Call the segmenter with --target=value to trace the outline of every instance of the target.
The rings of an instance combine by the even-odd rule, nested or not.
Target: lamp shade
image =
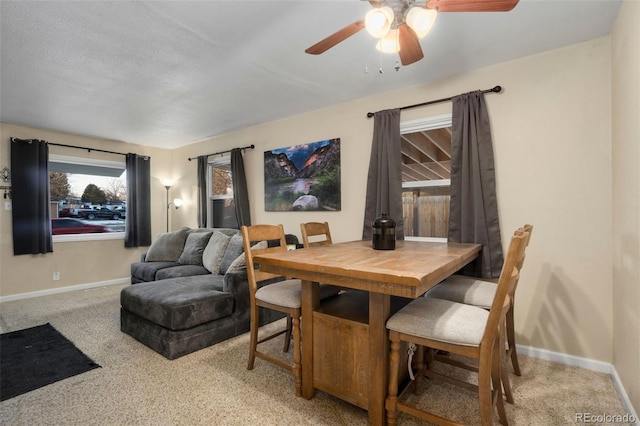
[[[178,198],[177,198],[173,200],[173,203],[177,209],[183,205],[183,200]]]
[[[378,41],[376,45],[376,49],[382,52],[387,53],[396,53],[400,51],[400,47],[398,39],[398,35],[399,31],[397,29],[393,29],[388,31],[387,35],[386,35]]]
[[[394,19],[394,12],[389,6],[382,6],[384,7],[374,8],[368,12],[365,17],[365,27],[367,30],[373,37],[378,38],[384,37],[389,31]]]
[[[424,37],[431,29],[434,25],[437,14],[436,10],[432,9],[426,9],[422,7],[413,7],[408,10],[405,20],[407,24],[416,34],[420,38]]]

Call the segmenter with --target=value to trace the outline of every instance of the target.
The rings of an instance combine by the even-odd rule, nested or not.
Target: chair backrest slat
[[[509,294],[512,299],[516,298],[515,297],[515,292],[517,288],[519,281],[520,276],[524,263],[526,255],[526,248],[528,247],[531,237],[533,226],[529,224],[527,224],[518,229],[518,230],[524,233],[525,237],[524,244],[524,249],[521,256],[516,263],[516,268],[518,269],[519,275],[514,286],[513,285],[513,289]]]
[[[253,297],[258,287],[257,283],[269,279],[279,277],[279,275],[263,272],[259,269],[259,265],[255,264],[253,260],[253,256],[263,253],[287,251],[286,240],[283,225],[262,225],[242,226],[241,230],[243,238],[243,245],[247,270],[248,281],[250,286],[251,297]],[[279,241],[279,245],[265,248],[252,248],[258,243],[263,241],[267,243],[270,242]]]
[[[327,222],[309,222],[305,223],[301,223],[301,230],[303,245],[306,248],[317,245],[321,245],[332,244],[330,229]]]
[[[491,350],[492,345],[498,335],[498,327],[504,320],[506,314],[505,303],[508,297],[513,294],[519,277],[519,271],[517,267],[518,262],[523,261],[524,255],[524,251],[526,247],[527,233],[518,228],[514,233],[511,239],[507,255],[501,273],[485,329],[481,345],[481,350]]]

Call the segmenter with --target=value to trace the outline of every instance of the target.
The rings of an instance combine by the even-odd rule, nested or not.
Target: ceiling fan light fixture
[[[434,24],[437,14],[436,9],[426,9],[422,7],[413,7],[408,10],[405,19],[407,24],[416,34],[419,38],[423,38],[430,31]]]
[[[374,8],[368,12],[365,17],[365,27],[367,30],[373,37],[378,38],[384,37],[389,31],[394,20],[394,12],[389,6],[382,6],[384,7]]]
[[[376,49],[384,53],[396,53],[400,51],[400,47],[398,39],[398,29],[390,29],[385,37],[380,38],[376,45]]]

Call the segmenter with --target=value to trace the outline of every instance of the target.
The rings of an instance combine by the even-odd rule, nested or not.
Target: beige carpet
[[[367,412],[321,392],[311,401],[295,397],[293,379],[289,373],[261,360],[256,360],[256,369],[247,371],[248,335],[243,335],[178,359],[170,361],[119,331],[119,292],[123,285],[0,303],[0,326],[3,333],[49,322],[102,367],[19,396],[0,403],[0,424],[7,425],[302,425],[367,425]],[[505,404],[512,425],[555,425],[576,423],[576,413],[624,415],[625,411],[611,378],[607,375],[521,356],[522,377],[511,376],[516,405]],[[419,397],[421,403],[466,424],[477,424],[477,401],[473,393],[443,384],[426,382]],[[421,424],[401,413],[398,424],[407,425]],[[271,346],[274,353],[282,347],[279,339]]]

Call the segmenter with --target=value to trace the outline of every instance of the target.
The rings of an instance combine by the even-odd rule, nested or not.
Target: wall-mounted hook
[[[9,168],[5,166],[0,171],[0,176],[4,182],[8,182],[10,179],[10,174],[11,176],[10,170]]]

